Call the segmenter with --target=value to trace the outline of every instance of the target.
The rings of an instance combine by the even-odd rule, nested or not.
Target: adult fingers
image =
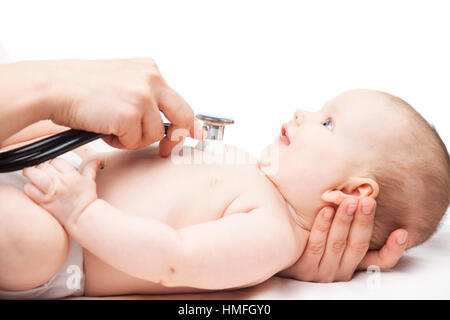
[[[408,240],[407,242],[408,232],[403,229],[398,229],[391,233],[384,246],[379,250],[375,250],[369,251],[358,266],[358,270],[366,270],[370,265],[375,265],[381,268],[391,268],[396,265],[398,261],[402,255],[407,246]]]
[[[163,120],[159,111],[156,106],[146,111],[143,117],[142,126],[142,146],[146,146],[162,139],[163,139],[165,131],[164,126]]]
[[[162,157],[166,157],[173,151],[174,147],[178,145],[182,146],[187,136],[187,131],[183,129],[176,128],[176,127],[172,125],[167,129],[167,134],[160,143],[159,148],[160,154]],[[203,140],[206,136],[206,132],[198,121],[199,120],[194,120],[194,137],[192,138],[199,140]]]
[[[319,265],[326,247],[328,234],[334,214],[334,209],[331,207],[325,207],[320,210],[313,224],[307,244],[303,254],[302,255],[299,262],[300,262],[302,266],[307,265],[309,270],[318,270]]]
[[[349,235],[346,248],[340,262],[340,267],[336,278],[342,281],[351,279],[357,267],[364,257],[369,249],[373,226],[376,204],[375,199],[367,197],[359,201],[359,205],[350,229]]]
[[[168,157],[171,153],[174,148],[179,144],[182,146],[188,134],[187,130],[178,127],[174,125],[170,125],[170,126],[167,131],[167,135],[160,141],[159,146],[159,150],[160,156],[164,157]]]
[[[191,137],[194,137],[194,115],[193,111],[186,101],[175,91],[166,85],[164,88],[158,91],[156,97],[159,109],[173,125],[180,128],[184,128],[188,130]]]
[[[358,200],[349,198],[351,199],[346,199],[339,205],[328,236],[327,245],[319,267],[320,271],[320,277],[322,281],[327,282],[334,280],[343,253],[345,249],[350,228],[358,203]]]
[[[110,135],[102,138],[104,141],[110,145],[115,148],[122,149],[127,149],[132,150],[141,147],[142,135],[142,128],[141,115],[136,111],[130,111],[127,109],[123,109],[128,111],[123,111],[122,113],[117,115],[119,119],[119,126],[118,133],[114,135]]]
[[[202,140],[206,138],[207,134],[206,130],[200,123],[197,119],[194,119],[194,136],[193,138],[197,140]]]
[[[193,138],[195,136],[194,127],[194,115],[193,111],[183,98],[175,91],[167,86],[157,92],[157,100],[159,109],[163,112],[166,117],[171,123],[171,125],[167,133],[167,136],[162,139],[159,145],[160,156],[168,156],[172,150],[180,141],[184,141],[184,138],[189,135]],[[175,134],[175,137],[171,136]],[[186,132],[182,131],[186,130]]]

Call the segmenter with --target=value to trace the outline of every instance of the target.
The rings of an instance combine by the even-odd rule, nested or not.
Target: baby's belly
[[[250,181],[255,179],[264,179],[257,171],[256,165],[234,167],[227,165],[176,164],[169,158],[160,158],[156,147],[152,146],[147,148],[131,152],[121,151],[108,154],[105,160],[105,169],[99,171],[96,179],[98,196],[110,203],[127,214],[156,219],[170,225],[174,228],[178,229],[191,225],[219,219],[224,215],[231,214],[237,210],[245,210],[245,203],[239,206],[231,205],[243,191],[246,187],[243,181]],[[86,278],[85,285],[85,294],[93,296],[128,294],[141,294],[206,291],[192,288],[171,288],[132,277],[106,264],[86,249],[84,255],[85,260],[84,265]]]

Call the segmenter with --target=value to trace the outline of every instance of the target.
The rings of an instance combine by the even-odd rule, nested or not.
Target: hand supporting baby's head
[[[340,95],[330,101],[318,112],[296,111],[293,119],[284,125],[281,139],[277,141],[279,156],[278,170],[268,176],[296,211],[302,227],[310,229],[316,214],[322,206],[331,205],[338,206],[346,197],[359,199],[367,196],[376,198],[377,204],[374,230],[370,248],[379,248],[394,229],[403,228],[409,232],[408,248],[414,246],[426,240],[436,229],[449,204],[449,196],[450,164],[448,151],[437,133],[412,107],[402,100],[388,94],[372,90],[353,90]]]

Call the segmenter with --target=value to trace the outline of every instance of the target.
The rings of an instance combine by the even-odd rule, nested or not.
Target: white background
[[[227,143],[241,145],[256,154],[278,134],[282,123],[289,120],[296,108],[316,111],[328,100],[346,90],[363,87],[381,90],[397,95],[411,104],[429,121],[434,124],[446,145],[450,144],[450,127],[447,123],[450,105],[449,83],[450,79],[450,4],[446,1],[179,1],[4,1],[0,1],[0,38],[13,60],[80,58],[106,58],[147,56],[155,58],[166,81],[185,98],[196,113],[205,112],[225,115],[235,118],[235,125],[226,129],[225,138]]]

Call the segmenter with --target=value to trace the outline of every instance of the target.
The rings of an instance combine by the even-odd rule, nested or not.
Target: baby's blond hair
[[[401,227],[408,231],[408,248],[416,246],[427,240],[437,229],[438,225],[448,208],[450,199],[450,159],[448,151],[434,126],[426,121],[415,109],[402,99],[386,93],[381,93],[386,97],[387,104],[400,114],[405,119],[408,129],[398,137],[395,150],[391,150],[388,155],[384,154],[375,163],[380,163],[369,171],[379,185],[380,191],[376,200],[377,205],[374,228],[370,246],[371,249],[379,249],[385,242],[391,232]]]

